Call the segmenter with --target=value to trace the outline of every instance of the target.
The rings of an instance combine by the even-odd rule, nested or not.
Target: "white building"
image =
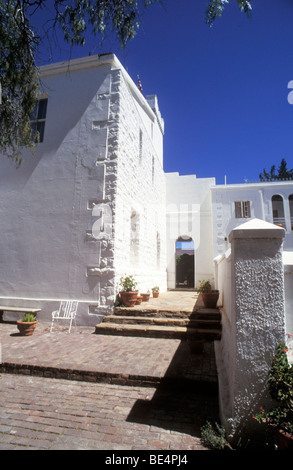
[[[0,187],[2,236],[0,240],[1,265],[0,278],[0,305],[41,308],[40,319],[49,320],[52,310],[56,308],[61,300],[71,299],[79,301],[77,324],[94,324],[113,309],[120,277],[126,274],[133,274],[142,293],[159,284],[160,292],[178,287],[196,287],[199,280],[209,279],[216,283],[214,258],[225,254],[229,248],[228,235],[233,228],[250,218],[258,218],[281,225],[286,228],[284,248],[287,277],[288,305],[292,305],[293,200],[293,182],[267,183],[217,186],[214,178],[198,178],[194,175],[181,176],[177,173],[163,173],[163,144],[164,124],[155,94],[145,98],[114,55],[106,54],[42,67],[40,71],[43,90],[39,104],[38,114],[33,124],[40,132],[41,141],[34,155],[26,151],[21,167],[17,170],[5,156],[1,160]],[[189,262],[179,274],[182,252]]]
[[[231,230],[249,219],[258,218],[283,227],[286,231],[284,243],[284,251],[293,251],[293,181],[277,181],[275,182],[234,184],[226,185],[217,185],[211,189],[212,194],[213,216],[213,239],[214,255],[216,256],[226,251],[228,236]]]
[[[26,152],[21,167],[17,169],[5,156],[1,160],[1,203],[0,214],[3,235],[0,241],[1,264],[0,281],[0,304],[4,306],[31,307],[41,308],[40,319],[49,319],[51,313],[63,298],[79,300],[77,324],[97,324],[99,314],[105,314],[113,308],[120,277],[126,273],[135,275],[140,289],[145,290],[159,284],[161,291],[166,290],[165,212],[165,178],[163,170],[163,138],[164,126],[155,95],[145,99],[114,55],[107,54],[42,67],[40,71],[43,93],[40,97],[39,112],[33,125],[39,129],[41,141],[34,155]]]

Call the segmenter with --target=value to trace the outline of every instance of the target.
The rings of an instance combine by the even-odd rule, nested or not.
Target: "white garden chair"
[[[75,319],[77,311],[78,302],[76,301],[61,301],[60,305],[58,310],[52,312],[52,319],[50,332],[51,332],[53,328],[54,320],[68,320],[70,321],[69,328],[69,333],[70,333],[73,320],[75,321]]]

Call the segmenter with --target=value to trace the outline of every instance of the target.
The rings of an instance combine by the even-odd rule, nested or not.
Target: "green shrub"
[[[252,417],[260,423],[264,423],[287,432],[293,435],[293,366],[289,364],[287,356],[287,346],[283,343],[279,343],[276,354],[273,360],[269,374],[269,389],[271,397],[279,404],[276,407],[266,410],[261,406],[259,412]]]
[[[225,433],[225,429],[216,422],[214,428],[211,423],[207,422],[201,429],[201,439],[203,444],[213,450],[217,450],[232,449],[232,448],[226,439]]]
[[[36,321],[36,317],[34,315],[30,313],[26,313],[23,318],[22,321],[23,322],[32,322]]]

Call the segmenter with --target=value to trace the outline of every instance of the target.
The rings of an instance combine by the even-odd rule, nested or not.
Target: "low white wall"
[[[235,331],[233,319],[235,314],[232,309],[232,292],[233,288],[231,276],[231,250],[229,249],[223,255],[219,255],[215,260],[215,275],[216,281],[215,286],[220,292],[218,304],[221,312],[222,333],[221,337],[221,341],[215,341],[214,344],[217,368],[219,389],[219,404],[221,416],[231,415],[233,407],[233,392],[231,372],[233,369],[232,361],[235,356]]]
[[[285,297],[286,322],[286,333],[293,335],[293,252],[289,253],[290,252],[283,252],[284,272]]]

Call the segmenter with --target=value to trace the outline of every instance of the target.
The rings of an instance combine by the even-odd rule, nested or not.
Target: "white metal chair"
[[[76,314],[77,312],[78,302],[76,301],[61,301],[60,305],[58,310],[52,312],[52,319],[50,332],[51,332],[53,328],[54,320],[68,320],[70,321],[69,328],[69,333],[70,333],[73,320],[75,321]]]

